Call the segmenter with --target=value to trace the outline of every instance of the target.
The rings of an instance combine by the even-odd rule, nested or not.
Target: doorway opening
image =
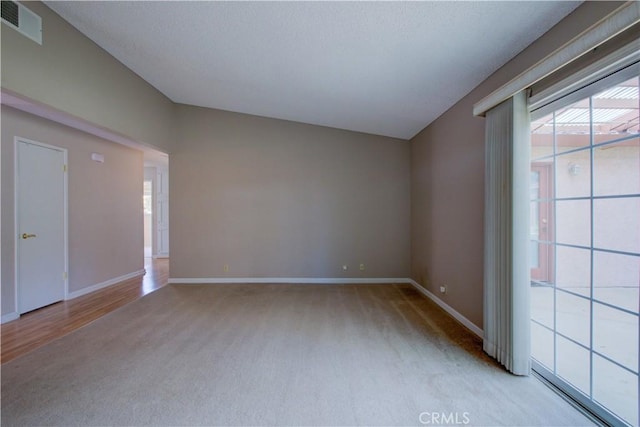
[[[147,149],[144,153],[143,200],[143,208],[144,224],[143,228],[144,240],[144,250],[145,264],[153,258],[169,258],[169,159],[167,154]]]

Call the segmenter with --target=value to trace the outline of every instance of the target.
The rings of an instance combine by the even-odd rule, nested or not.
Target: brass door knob
[[[36,237],[36,234],[31,234],[23,233],[22,236],[23,239],[34,238]]]

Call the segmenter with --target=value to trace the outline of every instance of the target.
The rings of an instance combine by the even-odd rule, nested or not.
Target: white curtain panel
[[[525,93],[523,91],[486,112],[485,135],[486,142],[485,189],[485,254],[484,297],[484,351],[504,365],[509,371],[517,375],[529,375],[531,366],[530,357],[530,316],[529,301],[530,279],[529,252],[529,222],[530,144],[529,119]]]

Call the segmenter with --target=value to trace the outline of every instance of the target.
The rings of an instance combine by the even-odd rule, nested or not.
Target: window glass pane
[[[640,262],[640,257],[623,255],[597,251],[594,251],[594,291],[593,295],[595,299],[620,307],[630,310],[637,313],[639,310]]]
[[[613,308],[608,307],[598,303],[594,303],[593,321],[594,329],[594,349],[624,366],[636,372],[638,369],[638,316],[629,314]]]
[[[552,211],[553,203],[554,202],[547,201],[531,202],[530,207],[531,211],[530,216],[531,227],[530,230],[532,240],[552,241],[553,223]]]
[[[555,165],[556,197],[560,198],[573,197],[588,197],[591,193],[591,164],[590,157],[591,150],[587,149],[558,156],[557,155]]]
[[[554,251],[555,247],[553,244],[543,243],[539,243],[535,241],[531,241],[531,281],[542,284],[548,284],[553,283],[554,277]]]
[[[553,371],[554,365],[553,361],[554,353],[554,333],[550,330],[532,321],[531,326],[532,352],[532,357],[548,368]]]
[[[557,335],[556,338],[557,349],[556,353],[557,373],[558,375],[588,396],[590,395],[590,352],[584,348],[566,339],[561,336]]]
[[[530,253],[530,264],[531,268],[537,267],[539,264],[539,252],[540,252],[538,247],[539,243],[538,243],[534,241],[531,242]]]
[[[532,319],[548,327],[553,328],[554,322],[554,290],[552,286],[533,284],[530,293],[531,300],[530,302]]]
[[[574,340],[586,346],[590,346],[590,303],[587,299],[572,295],[565,292],[556,291],[556,327],[557,331]]]
[[[557,242],[568,244],[586,246],[590,246],[591,240],[591,225],[590,204],[589,200],[572,200],[568,201],[556,201],[556,228]]]
[[[556,286],[563,289],[586,296],[590,296],[591,255],[590,250],[558,246],[556,249]]]
[[[595,400],[630,424],[636,426],[638,425],[638,376],[633,374],[598,356],[594,355],[593,399]]]
[[[593,130],[596,143],[603,141],[614,140],[624,136],[638,132],[638,111],[639,106],[638,95],[638,79],[637,77],[605,90],[593,96]]]
[[[640,253],[640,197],[634,197],[630,198],[608,199],[594,199],[594,247],[605,249],[636,253]]]
[[[561,109],[555,112],[556,155],[557,154],[583,147],[588,147],[590,144],[590,119],[589,100],[588,98]]]
[[[608,195],[640,194],[640,138],[634,138],[617,143],[594,148],[594,196]]]
[[[548,156],[553,154],[553,145],[554,137],[553,132],[554,128],[553,123],[553,114],[551,114],[531,122],[531,159],[537,159],[543,157]]]
[[[597,92],[585,92],[585,98],[531,123],[530,239],[532,342],[532,356],[538,363],[536,367],[556,376],[558,385],[570,394],[582,392],[598,412],[604,407],[630,424],[638,425],[638,395],[640,279],[640,104],[638,93],[639,76]]]

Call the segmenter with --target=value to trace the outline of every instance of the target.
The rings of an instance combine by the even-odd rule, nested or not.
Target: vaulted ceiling
[[[118,2],[107,1],[71,2],[48,1],[47,5],[92,40],[175,102],[408,139],[429,124],[490,75],[578,6],[580,2],[549,1],[511,2],[476,1],[384,2]]]

